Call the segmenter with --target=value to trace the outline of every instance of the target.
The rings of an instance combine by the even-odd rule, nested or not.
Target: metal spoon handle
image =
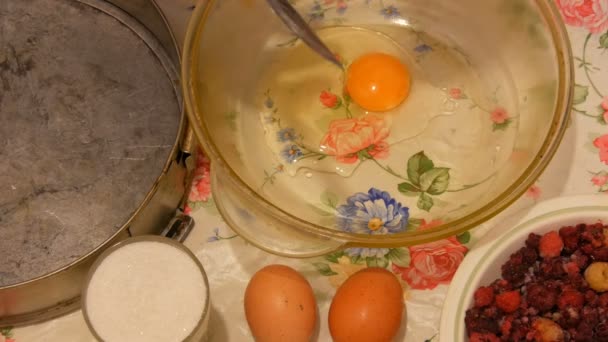
[[[288,0],[267,0],[268,3],[277,15],[291,31],[301,39],[312,49],[320,55],[337,66],[343,68],[342,64],[335,55],[320,39],[310,27],[306,21],[302,18]]]

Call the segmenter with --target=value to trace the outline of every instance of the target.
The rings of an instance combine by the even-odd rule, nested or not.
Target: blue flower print
[[[281,142],[287,142],[294,141],[296,138],[296,134],[294,129],[292,128],[286,128],[279,130],[277,133],[277,139]]]
[[[324,19],[324,16],[325,12],[321,5],[317,2],[313,5],[309,14],[309,17],[311,21]]]
[[[420,44],[414,48],[415,51],[419,53],[424,53],[429,52],[433,50],[432,47],[426,44]]]
[[[272,108],[274,105],[274,100],[273,102],[272,98],[268,97],[268,99],[267,97],[264,103],[267,108]]]
[[[336,5],[336,12],[341,15],[345,13],[348,8],[348,7],[347,3],[343,0],[339,0]]]
[[[391,5],[382,9],[380,13],[386,18],[384,19],[391,19],[400,17],[400,13],[398,9],[395,6]]]
[[[385,234],[401,232],[405,230],[407,226],[409,217],[409,209],[391,197],[389,193],[375,188],[370,188],[368,193],[357,193],[347,199],[347,203],[337,208],[338,216],[337,223],[340,229],[348,232],[364,234]]]
[[[281,155],[286,161],[290,163],[294,163],[297,159],[303,155],[303,154],[300,148],[296,145],[288,145],[281,151]]]
[[[345,250],[345,253],[352,257],[361,256],[359,257],[367,258],[369,257],[382,258],[391,251],[387,248],[349,248]]]
[[[270,89],[269,89],[265,91],[264,94],[266,98],[265,97],[264,105],[269,109],[273,108],[274,106],[274,102],[270,94]]]

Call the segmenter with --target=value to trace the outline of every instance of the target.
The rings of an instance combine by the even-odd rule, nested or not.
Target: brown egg
[[[315,298],[311,287],[307,280],[299,273],[290,267],[282,265],[269,265],[259,270],[251,279],[245,291],[244,305],[246,317],[251,331],[257,342],[273,342],[277,341],[300,342],[309,341],[316,325],[317,315],[317,308]]]
[[[395,275],[382,268],[366,268],[350,276],[338,289],[332,301],[329,312],[329,326],[331,335],[335,342],[391,342],[398,331],[401,324],[404,307],[402,287]]]

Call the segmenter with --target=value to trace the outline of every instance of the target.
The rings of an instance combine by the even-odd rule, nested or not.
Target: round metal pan
[[[192,139],[186,127],[178,78],[179,53],[166,21],[153,0],[1,0],[0,5],[0,190],[0,328],[45,320],[78,308],[82,286],[89,268],[97,256],[109,246],[130,236],[160,232],[173,217],[181,204],[187,187]]]

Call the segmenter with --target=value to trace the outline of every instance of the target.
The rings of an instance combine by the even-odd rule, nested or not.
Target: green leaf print
[[[388,252],[387,257],[392,263],[393,264],[402,267],[407,267],[411,264],[411,259],[409,249],[405,248],[392,248],[394,249],[390,249],[389,254]]]
[[[324,191],[321,195],[320,199],[323,204],[336,210],[339,199],[337,195],[336,194],[329,191]]]
[[[321,275],[325,276],[329,276],[336,275],[338,274],[332,270],[328,264],[324,263],[313,263],[313,265]]]
[[[604,49],[608,49],[608,30],[607,32],[601,35],[599,39],[599,48]]]
[[[419,185],[420,176],[434,167],[434,163],[424,154],[424,151],[420,151],[414,155],[408,160],[407,167],[407,172],[409,180],[415,185]]]
[[[1,328],[0,331],[0,335],[6,338],[12,338],[13,336],[13,329],[12,327],[8,327],[6,328]]]
[[[433,207],[434,203],[433,199],[429,195],[425,193],[421,193],[417,203],[417,207],[420,209],[428,212]]]
[[[589,93],[588,86],[578,85],[580,84],[575,84],[574,91],[573,100],[573,104],[576,105],[580,104],[585,102],[587,97]]]
[[[506,130],[511,122],[512,121],[511,119],[507,119],[502,123],[493,123],[493,131],[504,130]]]
[[[434,168],[424,173],[420,176],[420,186],[423,191],[428,193],[432,195],[439,195],[443,193],[447,190],[449,183],[449,168]]]
[[[417,196],[421,192],[420,189],[413,185],[407,182],[403,182],[403,183],[398,184],[398,191],[404,195],[409,196]]]
[[[332,217],[336,214],[332,212],[330,212],[325,209],[320,208],[315,205],[312,204],[308,204],[308,207],[317,215],[324,217]]]
[[[344,251],[336,251],[338,252],[331,253],[324,256],[324,259],[330,262],[334,263],[338,263],[338,259],[344,256]]]
[[[471,237],[470,233],[468,232],[469,231],[465,232],[456,236],[457,240],[461,243],[463,244],[467,244],[470,241]]]
[[[407,230],[410,230],[418,228],[419,226],[423,224],[424,221],[421,219],[414,218],[410,217],[408,220],[408,223]]]
[[[365,263],[365,259],[361,256],[360,255],[350,256],[351,262],[353,264],[363,264]]]
[[[366,263],[368,267],[376,267],[385,268],[388,266],[389,262],[387,258],[385,257],[380,258],[376,257],[367,257],[366,259]]]

